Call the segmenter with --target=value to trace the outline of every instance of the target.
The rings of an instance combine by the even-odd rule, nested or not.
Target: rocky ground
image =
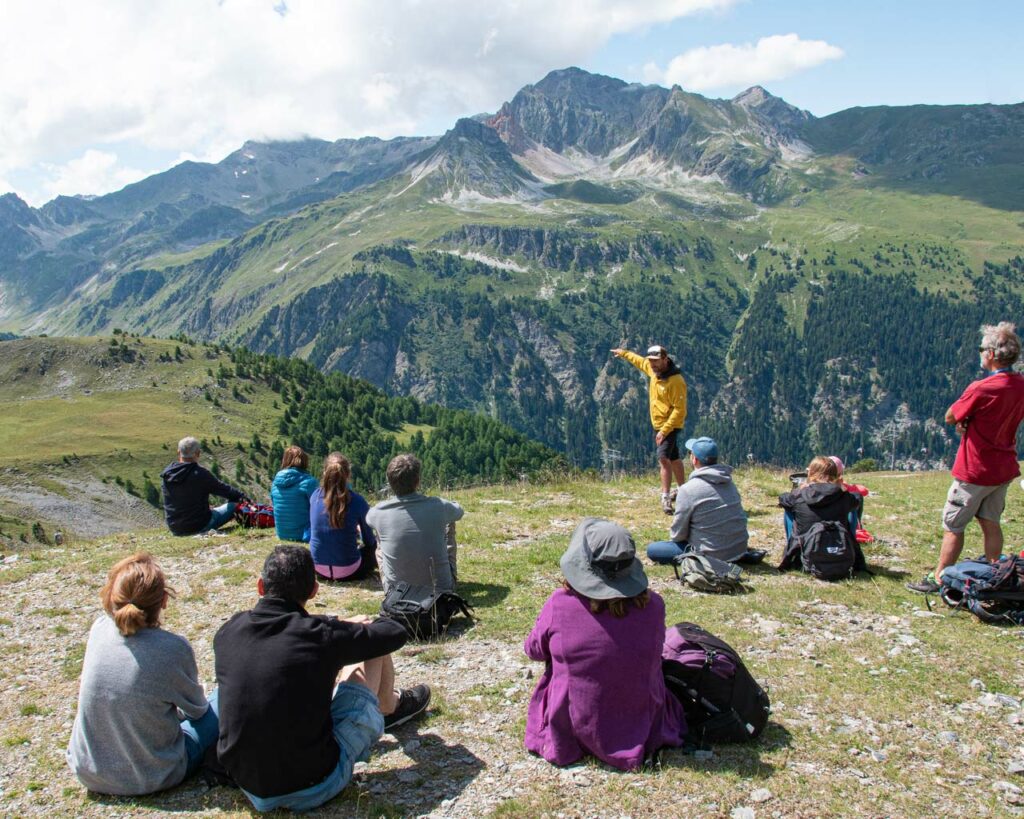
[[[511,502],[503,487],[460,493],[468,514],[463,533],[464,585],[477,606],[478,624],[460,624],[445,642],[407,646],[396,658],[400,681],[428,681],[436,695],[428,718],[385,735],[345,792],[315,815],[402,816],[678,816],[776,817],[837,815],[1002,816],[1024,813],[1024,661],[1019,630],[987,627],[903,591],[904,567],[917,568],[926,552],[905,519],[929,508],[944,479],[886,481],[879,477],[868,525],[883,539],[868,553],[876,576],[833,586],[763,568],[749,574],[749,594],[720,599],[682,590],[667,572],[651,567],[652,586],[667,599],[670,620],[692,619],[732,641],[773,697],[773,720],[759,744],[665,753],[660,769],[623,774],[589,761],[561,770],[527,754],[522,747],[526,705],[541,667],[525,659],[521,640],[557,578],[557,560],[572,526],[582,515],[614,503],[639,539],[657,534],[664,523],[645,482],[521,488]],[[87,795],[66,768],[63,756],[74,715],[84,638],[98,611],[97,592],[113,559],[138,548],[157,554],[179,596],[168,611],[166,627],[191,639],[205,685],[213,686],[212,636],[226,616],[255,602],[255,573],[274,540],[261,532],[176,540],[152,531],[11,558],[0,564],[0,647],[0,809],[6,815],[246,815],[251,811],[239,792],[193,780],[165,793],[134,800]],[[766,502],[775,477],[754,473],[742,479],[756,539],[778,551],[775,516]],[[326,588],[310,607],[317,613],[371,613],[379,605],[380,593],[369,581],[354,589]],[[1011,513],[1007,531],[1019,540],[1021,525]]]

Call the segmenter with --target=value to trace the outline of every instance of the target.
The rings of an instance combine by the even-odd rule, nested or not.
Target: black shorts
[[[670,461],[680,460],[680,454],[678,440],[681,430],[675,429],[663,437],[662,443],[657,445],[656,454],[659,461],[664,458]],[[657,436],[657,430],[654,435]]]

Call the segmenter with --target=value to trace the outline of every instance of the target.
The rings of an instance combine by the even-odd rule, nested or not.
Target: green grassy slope
[[[398,451],[413,450],[424,462],[424,479],[460,485],[533,472],[551,464],[555,453],[489,418],[390,397],[365,382],[337,375],[328,378],[307,364],[192,341],[145,339],[118,333],[110,338],[24,339],[0,343],[0,544],[21,549],[27,541],[49,540],[53,529],[85,537],[159,522],[159,473],[176,455],[176,441],[189,434],[202,440],[204,465],[258,501],[265,501],[286,444],[299,443],[311,454],[314,473],[329,450],[344,451],[354,463],[353,486],[371,494],[383,484],[386,464]]]
[[[234,462],[242,456],[237,444],[248,445],[254,433],[268,440],[275,434],[280,411],[274,407],[277,397],[265,385],[247,384],[236,396],[213,375],[230,362],[227,352],[201,345],[118,335],[111,338],[25,339],[0,344],[0,513],[12,519],[1,525],[5,535],[17,541],[38,519],[49,533],[56,527],[67,533],[93,533],[98,528],[157,524],[161,514],[143,498],[147,478],[158,487],[160,470],[174,458],[177,440],[191,434],[207,442],[206,464],[217,463],[229,480],[235,475]]]
[[[666,599],[669,621],[692,620],[722,636],[740,651],[755,676],[770,688],[772,720],[762,740],[752,746],[720,746],[708,760],[668,751],[661,770],[622,774],[588,762],[563,772],[527,755],[522,747],[526,705],[540,670],[521,654],[521,643],[544,600],[559,581],[558,561],[572,529],[583,515],[607,515],[630,528],[639,544],[664,535],[666,520],[658,508],[654,475],[602,483],[583,479],[489,487],[451,493],[467,510],[459,531],[461,589],[477,606],[478,624],[434,646],[408,646],[397,655],[400,681],[428,681],[436,692],[429,718],[383,739],[355,782],[320,815],[624,816],[725,816],[744,805],[764,816],[861,816],[1012,815],[1019,795],[1007,766],[1020,756],[1024,713],[1012,703],[1024,695],[1024,664],[1017,631],[988,626],[903,590],[903,582],[932,565],[940,533],[939,515],[949,476],[944,473],[858,475],[871,489],[865,525],[879,539],[866,550],[874,576],[827,585],[800,574],[779,575],[766,566],[749,573],[749,594],[724,598],[683,591],[667,568],[647,566],[653,587]],[[180,595],[167,612],[167,627],[191,639],[205,685],[213,685],[212,635],[227,614],[253,605],[258,567],[276,541],[265,533],[230,532],[225,537],[175,539],[151,529],[39,552],[0,567],[0,679],[9,695],[0,699],[0,760],[5,773],[0,803],[7,814],[249,816],[249,807],[239,792],[195,782],[140,800],[88,796],[64,764],[86,633],[98,611],[97,594],[108,566],[125,554],[144,547],[157,555]],[[788,485],[784,473],[755,468],[738,470],[738,483],[750,516],[753,545],[770,549],[772,563],[782,555],[781,523],[773,498]],[[351,588],[325,587],[310,608],[317,613],[373,613],[382,595],[373,582]],[[1012,486],[1004,521],[1008,551],[1024,547],[1024,508],[1019,486]],[[979,552],[979,531],[970,528],[967,553]],[[1008,695],[1006,705],[986,694]]]

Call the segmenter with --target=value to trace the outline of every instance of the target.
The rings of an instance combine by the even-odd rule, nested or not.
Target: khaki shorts
[[[1004,509],[1007,492],[1010,482],[994,486],[983,486],[964,482],[954,479],[948,493],[943,513],[943,526],[945,530],[957,534],[963,533],[971,520],[976,517],[998,522]]]

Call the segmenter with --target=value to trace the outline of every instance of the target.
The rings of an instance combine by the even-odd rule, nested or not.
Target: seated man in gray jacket
[[[463,517],[463,509],[458,503],[419,493],[421,462],[413,454],[401,454],[392,459],[387,468],[386,475],[394,497],[379,503],[367,512],[366,521],[377,532],[379,545],[378,558],[385,595],[395,583],[403,581],[412,586],[423,585],[440,591],[453,591],[456,583],[456,561],[455,522]]]
[[[732,467],[718,462],[718,449],[715,441],[707,437],[686,440],[693,470],[685,484],[678,489],[674,515],[669,531],[669,540],[648,544],[647,555],[655,563],[670,564],[687,552],[695,552],[725,561],[735,561],[746,555],[748,542],[747,519],[738,491],[731,477]]]

